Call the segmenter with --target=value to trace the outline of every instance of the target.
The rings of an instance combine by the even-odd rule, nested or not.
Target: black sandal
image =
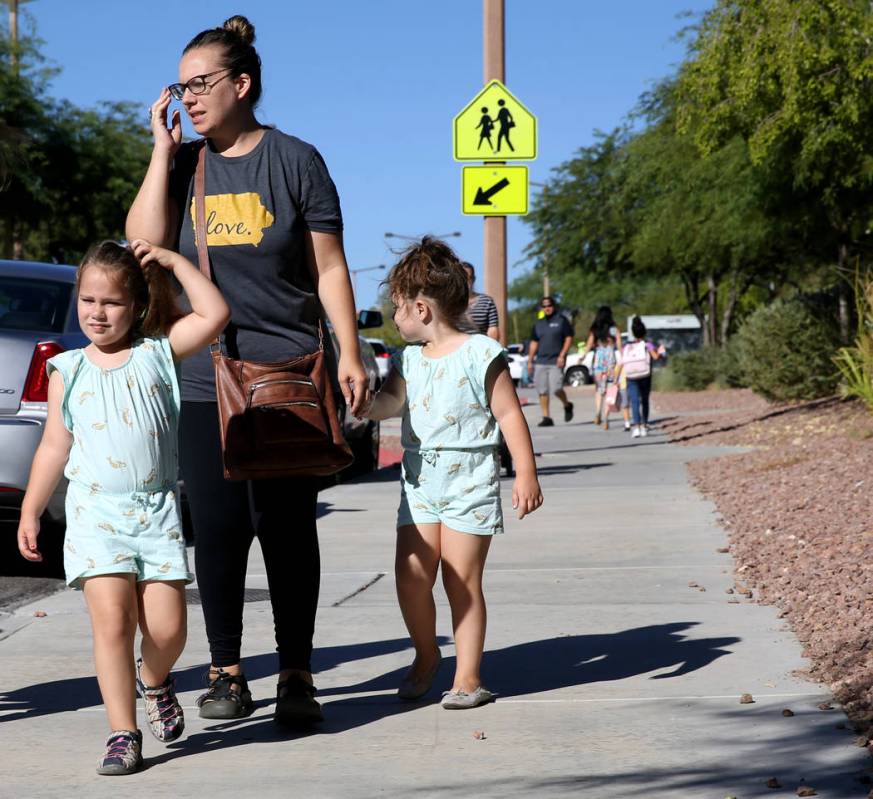
[[[323,721],[323,714],[321,706],[315,699],[316,688],[297,675],[292,675],[287,680],[277,683],[277,697],[274,720],[281,725],[292,727],[304,726]]]
[[[201,718],[226,720],[245,717],[251,714],[254,709],[251,693],[244,675],[232,675],[219,668],[213,672],[207,672],[206,676],[208,688],[196,701]],[[214,678],[210,678],[211,673],[218,674]],[[234,690],[233,686],[238,686],[238,690]]]

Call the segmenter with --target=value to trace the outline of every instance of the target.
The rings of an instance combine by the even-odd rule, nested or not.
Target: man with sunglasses
[[[561,314],[557,313],[557,303],[550,297],[544,297],[541,302],[543,316],[533,326],[528,357],[528,370],[533,379],[538,395],[543,417],[537,426],[542,427],[554,426],[554,421],[550,414],[550,398],[553,393],[563,405],[565,423],[573,419],[573,404],[569,401],[563,388],[563,372],[567,354],[573,342],[573,329],[568,320]]]

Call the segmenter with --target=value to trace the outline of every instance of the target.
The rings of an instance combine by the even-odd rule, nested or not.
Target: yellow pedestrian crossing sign
[[[523,215],[528,213],[528,168],[524,166],[464,166],[462,170],[462,210],[464,214],[490,216]]]
[[[472,160],[487,161],[534,160],[537,154],[537,119],[499,80],[491,80],[454,119],[453,130],[454,158],[460,161]]]

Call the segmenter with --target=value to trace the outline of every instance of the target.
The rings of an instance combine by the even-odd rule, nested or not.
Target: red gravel
[[[804,655],[810,659],[809,676],[828,684],[861,734],[873,739],[873,595],[870,590],[873,571],[873,418],[860,403],[833,399],[791,406],[770,405],[739,390],[688,394],[655,394],[652,401],[671,440],[685,444],[750,445],[751,451],[689,464],[690,477],[698,489],[716,504],[728,532],[738,585],[753,588],[756,599],[779,608],[804,646]]]

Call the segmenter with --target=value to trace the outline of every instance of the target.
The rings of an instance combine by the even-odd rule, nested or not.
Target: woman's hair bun
[[[255,28],[244,15],[235,15],[227,19],[223,24],[223,28],[239,37],[245,44],[252,45],[255,40]]]

